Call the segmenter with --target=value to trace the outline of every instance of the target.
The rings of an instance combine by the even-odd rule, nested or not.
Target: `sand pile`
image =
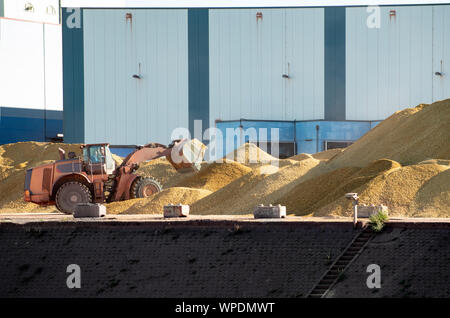
[[[139,199],[108,204],[109,213],[161,213],[163,205],[170,203],[191,204],[191,213],[204,214],[250,214],[257,204],[282,204],[287,206],[288,213],[322,215],[351,215],[351,203],[342,197],[348,192],[358,192],[361,203],[388,205],[391,215],[418,216],[450,216],[450,99],[429,105],[422,105],[395,113],[377,126],[348,148],[330,150],[312,155],[300,154],[289,159],[278,159],[248,142],[226,156],[225,163],[203,163],[200,172],[178,173],[164,157],[141,164],[136,174],[154,177],[160,181],[165,190],[146,199]],[[67,151],[80,152],[79,145],[68,145],[28,142],[0,146],[0,212],[43,211],[37,205],[23,202],[23,187],[26,168],[59,159],[57,148],[61,146]],[[123,160],[115,156],[116,161]]]
[[[257,164],[266,163],[266,164],[279,159],[272,156],[266,152],[262,150],[253,143],[245,143],[239,147],[234,151],[227,154],[223,159],[227,159],[235,161],[240,163],[247,164]]]
[[[419,217],[448,217],[450,214],[450,199],[449,166],[434,164],[420,164],[391,169],[379,174],[368,182],[352,189],[352,192],[357,192],[360,198],[360,204],[383,204],[388,206],[390,215],[396,216]],[[316,216],[333,214],[351,216],[351,203],[342,197],[337,200],[321,207],[316,210],[314,214]]]
[[[400,164],[394,161],[382,159],[373,162],[365,168],[349,167],[341,168],[328,172],[317,177],[301,183],[294,187],[276,202],[286,206],[288,212],[298,215],[305,215],[310,214],[322,207],[343,197],[348,192],[353,192],[353,190],[368,182],[379,175],[380,173],[401,167]]]
[[[116,167],[121,165],[123,161],[124,158],[114,154],[112,154],[112,156],[115,162],[116,166]]]
[[[434,164],[445,165],[450,166],[450,160],[442,159],[429,159],[420,162],[417,164]]]
[[[162,214],[164,205],[181,203],[189,205],[211,194],[211,191],[202,189],[196,189],[181,187],[172,187],[155,194],[147,198],[139,199],[135,199],[124,201],[110,203],[106,205],[108,213],[113,214]]]
[[[397,161],[403,165],[408,165],[415,164],[421,161],[435,158],[446,159],[450,159],[450,99],[437,102],[430,105],[420,105],[414,108],[410,108],[397,112],[382,122],[342,152],[334,157],[329,163],[333,168],[352,166],[364,167],[372,161],[381,158],[388,158]]]
[[[67,153],[72,151],[79,155],[81,154],[80,145],[72,145],[38,142],[19,142],[19,143],[0,145],[0,212],[20,212],[20,210],[33,211],[42,211],[54,210],[54,207],[46,208],[41,208],[35,204],[23,201],[23,192],[26,169],[36,166],[54,161],[59,159],[58,147],[63,148]]]
[[[157,159],[150,161],[142,163],[139,168],[135,173],[142,176],[147,176],[152,177],[158,180],[164,188],[173,187],[184,179],[196,174],[193,172],[179,173],[170,163],[165,157],[162,157]]]
[[[292,160],[301,161],[307,159],[313,158],[313,156],[309,154],[305,153],[300,153],[300,154],[293,156],[288,159]]]
[[[206,189],[214,192],[227,185],[237,179],[252,171],[252,169],[236,162],[227,159],[224,163],[212,163],[205,166],[197,173],[189,176],[180,181],[176,186]]]
[[[423,217],[450,217],[450,168],[443,171],[432,177],[425,182],[416,193],[414,199],[414,215],[419,215]]]
[[[288,159],[299,161],[310,158],[314,158],[322,161],[326,161],[334,157],[338,154],[345,150],[342,148],[335,148],[337,149],[332,149],[316,153],[311,155],[312,154],[302,153],[291,157]]]
[[[320,161],[313,158],[298,162],[296,161],[290,161],[291,164],[280,168],[269,165],[264,165],[256,168],[240,178],[235,180],[226,186],[213,193],[207,197],[194,203],[191,208],[192,213],[201,214],[246,214],[251,213],[257,204],[269,204],[273,203],[297,184],[315,176],[320,174],[323,170],[319,166]]]
[[[337,149],[332,149],[320,152],[317,153],[312,155],[313,158],[320,160],[329,160],[336,156],[338,154],[345,150],[345,148],[335,148]]]

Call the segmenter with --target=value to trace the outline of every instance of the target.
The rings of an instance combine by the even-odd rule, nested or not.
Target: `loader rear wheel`
[[[130,194],[131,198],[145,198],[155,193],[162,191],[162,187],[160,183],[156,180],[150,177],[138,177],[133,183],[131,187]]]
[[[60,211],[67,214],[73,214],[78,203],[92,203],[92,194],[87,186],[79,182],[74,181],[65,183],[58,189],[55,200],[56,202],[56,206],[58,209]]]

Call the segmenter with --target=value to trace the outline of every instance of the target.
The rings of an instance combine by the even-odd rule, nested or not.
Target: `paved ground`
[[[0,222],[9,222],[21,224],[40,222],[97,222],[101,223],[112,222],[174,222],[218,223],[223,222],[267,223],[305,222],[312,223],[320,222],[337,223],[352,223],[354,219],[346,217],[313,217],[291,216],[280,219],[254,219],[252,215],[191,215],[185,218],[164,218],[162,214],[117,215],[110,215],[100,218],[74,218],[69,215],[61,213],[5,213],[0,215]],[[406,223],[409,224],[433,224],[450,223],[450,218],[409,218],[391,217],[389,223],[394,225]],[[362,218],[358,221],[363,224],[369,221],[365,218]]]

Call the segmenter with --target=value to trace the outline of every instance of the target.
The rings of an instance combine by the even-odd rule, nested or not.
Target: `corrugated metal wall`
[[[450,33],[450,24],[445,17],[450,16],[449,6],[417,6],[403,7],[380,7],[380,28],[368,28],[366,22],[369,15],[365,7],[357,8],[347,8],[346,43],[346,119],[363,120],[371,120],[384,119],[396,111],[422,103],[430,103],[436,100],[450,97],[450,83],[448,78],[434,75],[435,72],[440,70],[440,61],[443,60],[443,65],[450,65],[450,53],[448,37]]]
[[[212,126],[216,119],[226,120],[242,118],[275,119],[281,120],[292,119],[322,119],[324,115],[324,65],[324,20],[323,9],[210,9],[209,14],[210,36],[210,118]],[[290,78],[282,78],[283,74],[287,74]],[[257,19],[258,13],[263,15]]]
[[[191,27],[189,31],[187,10],[181,9],[84,9],[84,44],[85,142],[108,141],[115,144],[145,143],[151,141],[166,143],[170,141],[172,130],[177,127],[188,127],[189,113],[193,120],[200,112],[207,119],[208,99],[210,125],[214,126],[215,120],[237,120],[241,118],[264,120],[320,120],[325,118],[325,72],[330,79],[337,75],[336,64],[344,66],[346,79],[341,87],[329,86],[329,92],[345,93],[345,103],[340,112],[348,120],[380,120],[403,108],[450,97],[450,84],[446,69],[450,63],[450,42],[446,40],[450,32],[450,23],[446,17],[450,16],[450,6],[398,6],[394,7],[380,7],[380,28],[368,28],[367,19],[370,14],[365,7],[347,8],[339,21],[340,28],[332,36],[345,43],[345,64],[332,56],[333,50],[325,40],[325,24],[330,28],[338,17],[324,14],[324,8],[248,9],[210,9],[208,14],[202,17],[204,29],[194,27],[196,15],[192,12]],[[209,65],[202,65],[202,70],[198,69],[198,56],[207,56],[209,50]],[[198,91],[205,98],[199,102],[193,95]],[[140,72],[142,76],[140,80],[131,77]],[[189,55],[188,42],[192,47]],[[132,18],[125,18],[128,12]],[[329,64],[324,63],[327,56]],[[443,77],[434,73],[441,72]]]
[[[442,73],[444,76],[433,75],[433,100],[442,100],[450,97],[450,21],[450,6],[434,6],[432,14],[433,14],[433,73],[438,72]]]
[[[150,142],[170,143],[172,130],[177,127],[188,127],[188,75],[187,10],[161,10],[157,9],[121,10],[102,10],[90,9],[84,11],[84,29],[85,111],[85,141],[89,143],[107,141],[113,144],[142,144]],[[131,76],[141,73],[142,79],[136,79]],[[131,18],[125,18],[131,13]]]

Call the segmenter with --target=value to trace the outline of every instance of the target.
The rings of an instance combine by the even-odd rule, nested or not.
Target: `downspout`
[[[296,119],[294,119],[294,155],[298,154],[297,144],[296,133]]]
[[[242,117],[239,121],[240,125],[239,124],[240,132],[240,143],[239,147],[244,144],[243,136],[244,138],[243,132]],[[234,141],[233,142],[234,144]]]
[[[319,125],[316,125],[316,153],[319,152],[319,129],[320,129]]]
[[[47,140],[47,118],[46,113],[47,109],[46,98],[46,63],[45,58],[46,60],[46,56],[45,43],[46,45],[45,38],[45,23],[42,23],[43,29],[43,68],[44,96],[44,142],[48,141]]]

